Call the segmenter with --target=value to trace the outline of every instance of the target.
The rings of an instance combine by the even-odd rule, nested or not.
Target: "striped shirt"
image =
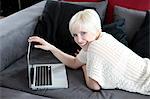
[[[111,35],[104,32],[102,32],[102,36],[98,39],[90,43],[88,48],[86,52],[82,49],[77,56],[77,57],[81,62],[86,64],[86,67],[88,76],[95,80],[100,84],[102,88],[107,89],[112,89],[117,88],[132,92],[135,92],[143,94],[150,95],[150,60],[147,58],[142,58],[135,53],[127,47],[118,41],[112,36]]]

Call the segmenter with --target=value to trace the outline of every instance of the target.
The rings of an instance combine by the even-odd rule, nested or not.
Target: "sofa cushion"
[[[145,11],[149,9],[150,9],[150,0],[108,0],[108,5],[106,19],[107,22],[110,23],[114,20],[113,19],[114,8],[116,5],[127,8],[132,9],[143,11]]]
[[[124,18],[125,20],[125,24],[126,22],[125,27],[125,32],[127,33],[128,37],[128,42],[130,43],[136,32],[138,31],[144,20],[146,13],[145,11],[141,11],[130,9],[125,8],[123,7],[115,6],[115,13],[114,11],[115,20],[117,19]]]
[[[37,35],[43,38],[63,51],[70,54],[76,52],[77,49],[80,49],[80,47],[75,43],[73,38],[70,33],[69,28],[69,22],[72,16],[79,11],[85,9],[93,9],[97,10],[93,7],[84,6],[73,4],[63,2],[51,1],[47,1],[45,8],[43,12],[43,14],[37,25],[35,29],[35,31],[34,35]]]
[[[130,46],[131,49],[136,53],[142,57],[150,58],[150,11],[147,11],[145,19],[139,30],[140,31],[137,31],[134,37]]]
[[[71,2],[67,1],[69,2],[65,1],[63,1],[68,3],[75,4],[85,6],[92,7],[96,8],[97,11],[100,16],[102,24],[104,21],[105,15],[107,7],[108,2],[107,1],[95,2]]]
[[[78,2],[98,2],[102,0],[63,0],[65,1]]]
[[[104,24],[102,29],[105,33],[106,31],[109,35],[110,34],[120,42],[125,45],[128,46],[127,37],[127,35],[124,30],[125,23],[125,19],[119,19],[110,24],[105,25]]]
[[[27,40],[30,35],[31,35],[38,20],[38,17],[41,15],[44,8],[44,6],[46,2],[44,1],[33,6],[16,13],[9,16],[0,20],[0,71],[2,70],[11,64],[19,58],[23,56],[26,52],[27,46]]]
[[[11,99],[9,98],[14,99],[50,99],[50,98],[42,96],[40,96],[36,95],[21,91],[17,90],[15,90],[7,88],[0,87],[0,92],[1,90],[0,94],[1,92],[1,99]]]
[[[5,70],[1,72],[0,73],[1,74],[0,77],[1,77],[0,82],[1,87],[5,87],[13,89],[18,90],[25,92],[30,93],[37,95],[43,96],[54,99],[149,99],[149,96],[129,92],[121,90],[116,90],[118,89],[112,90],[111,89],[109,90],[101,89],[100,92],[94,92],[86,86],[83,73],[81,69],[74,70],[67,68],[66,69],[68,78],[69,88],[63,89],[53,89],[35,90],[31,90],[33,89],[29,88],[28,77],[28,72],[27,74],[28,68],[27,70],[26,56],[25,56],[19,60],[15,63],[10,66]],[[50,60],[52,62],[57,62],[54,60],[56,60],[54,56],[51,55],[53,54],[48,54],[50,59],[47,60]],[[45,57],[42,55],[38,57]],[[23,99],[24,98],[19,98],[21,99]],[[11,97],[8,98],[11,99]],[[112,97],[114,98],[109,98]],[[19,95],[17,96],[19,97]],[[28,97],[26,98],[28,99]],[[41,99],[43,99],[42,97]]]

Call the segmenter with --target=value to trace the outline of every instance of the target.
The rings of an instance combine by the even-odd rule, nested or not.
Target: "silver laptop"
[[[29,85],[29,87],[33,89],[33,90],[42,89],[49,89],[64,88],[68,88],[68,84],[66,72],[65,65],[61,63],[57,64],[30,64],[30,59],[31,47],[31,43],[29,43],[27,56],[28,68]]]

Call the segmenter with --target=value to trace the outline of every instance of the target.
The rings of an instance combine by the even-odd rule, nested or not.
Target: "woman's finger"
[[[42,45],[34,45],[35,48],[41,48],[42,49],[43,48]]]
[[[43,42],[44,44],[44,40],[42,38],[35,36],[31,37],[29,37],[28,42],[37,42],[42,44]]]

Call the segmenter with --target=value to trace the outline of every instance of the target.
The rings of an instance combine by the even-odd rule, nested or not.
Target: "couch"
[[[100,91],[93,91],[87,88],[84,79],[83,74],[81,69],[73,70],[66,67],[69,86],[69,88],[65,89],[52,89],[34,90],[30,89],[28,83],[27,65],[26,56],[28,43],[27,38],[35,33],[39,35],[39,28],[41,26],[40,19],[41,16],[45,7],[46,1],[43,1],[39,3],[20,11],[0,20],[0,98],[3,99],[54,99],[110,99],[150,99],[150,96],[129,92],[123,90],[115,89],[111,89],[109,90],[103,89]],[[126,40],[128,42],[127,46],[130,48],[142,57],[149,57],[149,40],[149,32],[147,35],[147,31],[142,31],[144,28],[149,29],[149,25],[144,26],[150,22],[150,21],[144,21],[147,15],[145,11],[136,11],[129,9],[123,8],[119,6],[115,6],[115,21],[123,17],[123,21],[125,18],[127,22],[128,20],[128,24],[125,28],[122,22],[106,25],[102,28],[108,32],[117,31],[113,29],[115,28],[120,29],[118,31],[122,33],[128,32],[126,33],[127,37],[123,35],[124,40],[119,38],[123,36],[116,36],[120,42],[126,44]],[[58,41],[57,34],[54,40],[56,42],[50,41],[58,47],[62,48]],[[50,62],[59,62],[51,53],[50,56]],[[99,12],[102,16],[101,17],[104,22],[104,20],[106,9]],[[69,53],[73,53],[65,49],[61,49]],[[147,44],[148,46],[144,47],[146,46],[141,47],[144,44]],[[131,14],[133,19],[128,18]],[[89,3],[87,4],[80,4],[83,5],[90,5]],[[138,49],[139,45],[141,49]],[[106,5],[102,8],[107,7]],[[143,32],[141,37],[141,32]],[[116,35],[115,33],[111,35]],[[95,5],[95,3],[91,5]],[[136,27],[132,26],[136,25]],[[42,31],[43,27],[40,31]],[[120,30],[122,28],[124,30]],[[66,40],[63,42],[67,42]],[[131,29],[129,28],[134,27]],[[122,31],[127,30],[124,32]],[[143,42],[136,42],[141,41]],[[68,46],[69,45],[63,45]],[[50,13],[53,14],[55,13]],[[139,20],[137,21],[134,20]],[[102,23],[105,24],[107,23]],[[60,37],[63,38],[65,37]]]

